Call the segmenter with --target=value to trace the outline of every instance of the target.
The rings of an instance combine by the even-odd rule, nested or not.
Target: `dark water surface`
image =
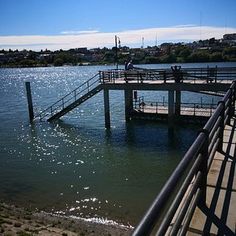
[[[89,66],[89,67],[34,68],[14,69],[0,69],[0,179],[0,198],[3,202],[54,212],[86,218],[99,218],[105,220],[110,220],[127,225],[135,225],[151,203],[196,136],[199,127],[189,126],[176,127],[173,135],[169,133],[167,125],[150,122],[137,121],[126,124],[124,113],[124,95],[122,91],[110,91],[111,107],[111,130],[105,130],[104,125],[103,92],[98,94],[73,111],[66,115],[59,121],[54,123],[40,122],[29,125],[24,83],[30,80],[35,111],[36,113],[44,109],[102,69],[108,69],[108,67]],[[183,100],[199,102],[200,96],[187,93],[183,93]],[[157,100],[168,96],[165,92],[147,93],[152,99]],[[149,65],[150,68],[162,68],[162,65]],[[189,64],[185,67],[202,66],[198,64]],[[212,101],[210,97],[204,96],[204,101]],[[226,64],[231,67],[236,64]],[[167,68],[171,65],[163,65]]]

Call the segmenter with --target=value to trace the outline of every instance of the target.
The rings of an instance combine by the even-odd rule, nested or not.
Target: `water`
[[[34,68],[14,69],[0,69],[0,96],[1,100],[0,113],[0,178],[0,199],[5,202],[40,210],[85,218],[97,218],[111,220],[124,225],[135,225],[140,219],[195,138],[199,127],[193,126],[176,127],[173,135],[169,135],[167,125],[153,122],[134,121],[126,125],[124,111],[124,95],[122,91],[111,91],[110,95],[111,103],[111,130],[105,130],[104,125],[103,94],[99,93],[79,107],[63,117],[60,121],[54,123],[40,122],[29,124],[24,82],[30,80],[35,111],[36,113],[44,109],[101,70],[111,68],[104,66],[90,66],[88,67]],[[144,94],[155,100],[167,96],[166,92],[138,92]],[[200,102],[200,96],[184,92],[183,100]],[[158,68],[170,67],[170,65],[146,65],[142,67]],[[186,64],[184,67],[205,66],[200,64]],[[204,96],[203,101],[211,101],[212,97]],[[217,66],[235,66],[235,64],[228,63]]]

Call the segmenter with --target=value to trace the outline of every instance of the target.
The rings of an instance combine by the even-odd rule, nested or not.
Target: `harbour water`
[[[122,224],[134,226],[140,219],[195,138],[200,127],[187,125],[186,126],[176,127],[173,134],[168,133],[168,125],[161,123],[138,121],[126,123],[124,113],[124,95],[122,91],[111,91],[110,95],[111,103],[111,130],[105,130],[104,124],[103,93],[98,94],[73,111],[67,114],[55,123],[39,122],[29,123],[24,81],[30,81],[35,112],[38,113],[94,75],[100,70],[111,69],[107,66],[91,66],[77,67],[23,68],[9,69],[0,69],[0,177],[0,200],[4,202],[40,210],[85,218],[97,218]],[[202,96],[204,102],[211,102],[213,97],[187,93],[183,93],[182,101],[199,102]],[[139,92],[150,97],[154,100],[168,99],[165,92],[145,93]],[[169,68],[171,65],[142,65],[146,68]],[[183,67],[206,67],[206,64],[187,64]],[[236,66],[236,63],[218,63],[217,66]]]

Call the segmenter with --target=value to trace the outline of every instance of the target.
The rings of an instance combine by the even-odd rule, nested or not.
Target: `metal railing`
[[[136,81],[137,83],[141,83],[147,80],[161,80],[164,82],[172,81],[175,80],[175,73],[170,69],[147,69],[139,68],[132,70],[112,70],[100,71],[100,78],[103,83],[115,83],[120,80],[123,80],[127,82],[132,81]],[[187,80],[195,82],[196,81],[200,81],[209,83],[215,82],[215,83],[219,82],[223,80],[233,80],[236,76],[236,67],[207,67],[205,68],[182,68],[176,73],[180,77],[180,81]]]
[[[213,113],[217,106],[217,104],[212,102],[213,103],[205,103],[201,102],[197,103],[189,103],[185,102],[184,104],[183,102],[179,105],[181,105],[180,110],[180,114],[186,114],[194,116],[208,116],[210,117]],[[144,100],[144,96],[141,96],[134,100],[133,101],[133,105],[134,109],[135,109],[142,112],[148,112],[156,114],[168,114],[168,102],[163,99],[163,101],[156,101],[158,102],[148,101]]]
[[[215,154],[217,150],[222,152],[224,127],[230,120],[234,113],[236,93],[236,84],[234,80],[222,101],[219,102],[215,111],[197,137],[162,189],[140,222],[134,230],[133,235],[138,236],[149,235],[155,231],[156,235],[163,236],[167,231],[169,235],[185,235],[187,231],[195,209],[198,204],[205,204],[206,200],[206,193],[207,175]]]
[[[35,118],[39,118],[41,120],[46,117],[48,116],[52,116],[65,108],[90,91],[100,84],[101,80],[100,79],[99,73],[97,73],[97,74],[76,88],[53,104],[35,116]]]

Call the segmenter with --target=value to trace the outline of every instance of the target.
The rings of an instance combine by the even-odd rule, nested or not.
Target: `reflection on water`
[[[61,68],[7,69],[0,69],[0,96],[2,103],[0,107],[0,173],[1,178],[0,187],[0,199],[18,205],[41,209],[52,212],[86,218],[100,218],[112,220],[127,225],[135,225],[153,200],[196,136],[199,127],[194,126],[180,127],[175,127],[174,132],[170,133],[166,125],[153,122],[135,121],[126,124],[124,117],[124,96],[122,91],[114,91],[110,92],[111,104],[111,121],[112,127],[109,131],[104,128],[103,94],[99,93],[80,107],[67,114],[59,121],[54,123],[40,122],[29,125],[24,85],[25,80],[31,81],[31,88],[33,92],[33,99],[36,112],[43,109],[92,76],[99,70],[107,67],[64,67]],[[163,94],[154,93],[153,98],[162,97]],[[209,99],[206,95],[203,99]]]

